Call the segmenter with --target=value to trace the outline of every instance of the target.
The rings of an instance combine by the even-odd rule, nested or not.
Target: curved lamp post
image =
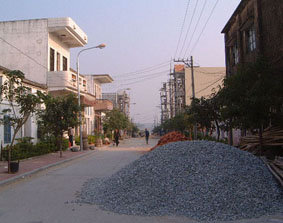
[[[77,70],[77,84],[78,102],[79,108],[81,104],[80,99],[80,90],[79,75],[80,77],[79,72],[79,57],[82,52],[93,49],[97,48],[102,49],[106,47],[106,45],[102,43],[103,44],[101,44],[97,46],[87,48],[83,49],[82,50],[78,52],[76,60]],[[81,151],[83,146],[82,137],[82,119],[81,110],[79,110],[79,120],[80,124],[79,126],[80,142],[80,151]]]

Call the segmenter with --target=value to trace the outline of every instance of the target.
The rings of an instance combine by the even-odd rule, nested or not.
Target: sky
[[[196,64],[203,67],[216,67],[225,66],[224,43],[224,37],[221,31],[241,0],[79,0],[0,0],[0,21],[4,21],[62,17],[71,17],[88,36],[88,43],[86,47],[98,46],[101,42],[107,44],[106,48],[87,51],[80,55],[80,73],[95,74],[110,74],[114,80],[113,84],[108,84],[103,87],[103,92],[115,92],[126,88],[131,98],[131,117],[134,122],[145,123],[152,123],[160,118],[160,90],[162,82],[166,82],[169,77],[171,59],[185,58],[193,56]],[[76,48],[71,50],[71,67],[75,69],[75,61],[77,53],[84,48]]]

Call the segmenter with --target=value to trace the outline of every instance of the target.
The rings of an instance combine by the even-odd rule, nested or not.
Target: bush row
[[[49,153],[58,151],[60,149],[56,146],[56,142],[55,137],[49,137],[42,140],[36,144],[33,144],[30,137],[25,137],[25,138],[18,140],[18,143],[14,145],[11,151],[11,160],[18,160],[25,159],[36,156],[47,154]],[[2,155],[3,159],[7,160],[8,158],[8,147],[5,147],[2,152]],[[69,147],[69,143],[68,139],[64,139],[63,142],[62,149],[65,150]]]

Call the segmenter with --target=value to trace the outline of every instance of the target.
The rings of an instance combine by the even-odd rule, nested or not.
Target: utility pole
[[[191,82],[192,88],[192,103],[194,103],[195,96],[195,92],[194,77],[194,69],[193,60],[193,56],[191,56],[190,60],[188,59],[184,60],[186,59],[181,59],[175,60],[174,58],[174,62],[181,62],[185,64],[186,65],[191,68],[191,80],[192,84]],[[195,123],[193,128],[194,136],[194,140],[198,139],[197,138],[197,124]]]

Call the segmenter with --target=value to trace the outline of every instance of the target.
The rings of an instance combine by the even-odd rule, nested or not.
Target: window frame
[[[4,144],[11,143],[11,138],[12,138],[11,136],[12,134],[10,121],[8,120],[7,124],[5,120],[4,122],[4,126],[3,124],[4,132],[3,130],[4,134]],[[4,120],[8,118],[9,120],[9,115],[4,115]]]
[[[50,62],[49,60],[49,67],[50,65],[49,70],[51,71],[55,71],[55,50],[54,49],[50,47],[50,54],[49,58]]]
[[[63,56],[63,71],[67,71],[68,69],[68,61],[67,57]]]
[[[61,70],[61,55],[58,51],[56,54],[57,58],[56,59],[56,70],[59,71]]]
[[[256,31],[254,25],[250,26],[245,32],[246,42],[246,47],[247,53],[251,53],[255,51],[257,47],[256,40]]]

